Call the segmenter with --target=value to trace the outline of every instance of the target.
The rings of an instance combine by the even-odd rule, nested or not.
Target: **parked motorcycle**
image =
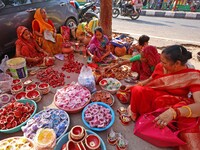
[[[134,20],[138,19],[141,13],[141,8],[143,7],[136,7],[136,9],[138,13],[136,15],[134,8],[133,10],[133,6],[128,4],[127,1],[119,0],[119,2],[118,3],[114,5],[112,12],[112,16],[113,18],[117,18],[119,15],[124,16],[128,16],[133,20]]]
[[[93,17],[98,18],[98,15],[95,13],[96,9],[96,3],[94,2],[87,3],[82,7],[77,7],[77,5],[73,5],[73,3],[71,3],[75,1],[71,1],[70,0],[70,4],[71,4],[75,7],[78,12],[79,23],[84,22],[90,22],[88,21],[92,20]]]

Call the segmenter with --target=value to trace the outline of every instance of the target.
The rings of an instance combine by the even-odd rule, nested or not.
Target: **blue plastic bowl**
[[[29,119],[31,119],[33,117],[37,110],[37,103],[36,105],[35,101],[27,99],[21,99],[23,100],[19,100],[16,102],[25,103],[23,104],[28,103],[35,106],[33,107],[35,108],[33,113],[31,115],[26,121],[15,127],[10,129],[4,130],[0,130],[0,132],[7,133],[13,133],[18,131],[22,129],[20,128],[25,125]]]
[[[53,149],[56,150],[61,150],[62,146],[66,143],[67,143],[69,139],[68,140],[68,136],[69,132],[67,133],[60,138],[57,143],[55,148]],[[100,136],[99,136],[94,132],[90,130],[86,130],[87,134],[90,135],[88,134],[93,134],[97,136],[100,140],[101,141],[101,145],[99,146],[101,146],[101,150],[106,150],[106,147],[104,142],[101,138]]]
[[[83,111],[82,112],[82,120],[85,125],[90,129],[96,131],[103,131],[109,129],[113,124],[115,120],[115,114],[112,108],[108,105],[102,102],[94,102],[92,103],[91,103],[85,107]],[[112,116],[112,118],[109,124],[104,128],[102,128],[90,127],[89,123],[84,119],[85,111],[87,110],[88,106],[93,105],[95,104],[102,105],[102,106],[107,108],[111,110],[110,111]]]

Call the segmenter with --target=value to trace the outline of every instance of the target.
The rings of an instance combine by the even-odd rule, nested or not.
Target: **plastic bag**
[[[93,75],[92,70],[90,67],[83,65],[85,66],[82,66],[78,79],[79,84],[85,87],[92,93],[96,91],[95,79]]]
[[[13,79],[11,76],[5,73],[0,73],[0,93],[4,93],[10,91]]]
[[[5,73],[8,68],[7,64],[6,66],[6,61],[10,58],[6,55],[5,55],[1,62],[0,66],[0,70],[1,70]]]

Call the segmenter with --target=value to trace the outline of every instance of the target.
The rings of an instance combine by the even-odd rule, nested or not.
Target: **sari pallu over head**
[[[17,38],[16,44],[17,44],[21,45],[22,49],[21,47],[21,52],[20,50],[21,55],[29,57],[36,57],[37,55],[36,48],[35,50],[36,46],[36,43],[34,39],[33,38],[32,34],[30,32],[31,39],[29,40],[27,40],[23,38],[23,32],[24,34],[25,30],[29,30],[24,26],[19,26],[17,29],[17,34],[18,40]]]
[[[45,21],[44,20],[42,17],[41,12],[41,8],[38,8],[35,13],[34,15],[34,19],[32,23],[32,27],[35,21],[37,21],[39,25],[40,29],[40,33],[43,33],[45,31],[43,30],[48,30],[53,32],[54,30],[54,29],[50,24]]]
[[[157,50],[154,46],[148,45],[149,46],[145,46],[142,50],[141,52],[143,56],[143,58],[146,60],[143,60],[135,62],[132,63],[132,67],[131,70],[139,73],[140,77],[140,80],[144,80],[150,77],[153,72],[154,67],[160,62],[160,55]]]

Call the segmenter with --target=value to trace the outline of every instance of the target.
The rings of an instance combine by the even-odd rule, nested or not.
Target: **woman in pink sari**
[[[175,120],[178,122],[178,128],[186,128],[186,124],[183,125],[183,123],[191,123],[196,122],[200,115],[200,71],[198,70],[188,68],[186,64],[189,59],[192,58],[191,52],[187,51],[183,46],[178,45],[174,45],[168,47],[162,51],[161,56],[161,63],[157,65],[154,72],[150,78],[146,80],[139,82],[138,85],[132,87],[131,92],[131,102],[128,111],[134,121],[138,118],[138,116],[146,113],[151,112],[159,108],[167,108],[167,110],[162,113],[154,120],[157,125],[161,127],[165,127],[170,121]],[[193,150],[197,148],[197,144],[199,144],[200,140],[199,125],[185,133],[180,133],[181,138],[189,144],[180,147],[181,150]],[[189,94],[191,92],[192,96]],[[195,142],[193,141],[198,140]]]
[[[103,63],[111,62],[114,58],[114,57],[111,53],[109,44],[109,40],[107,36],[103,34],[103,31],[101,27],[96,27],[94,33],[94,35],[91,40],[88,46],[88,52],[90,56],[92,56],[94,62],[105,62]]]

